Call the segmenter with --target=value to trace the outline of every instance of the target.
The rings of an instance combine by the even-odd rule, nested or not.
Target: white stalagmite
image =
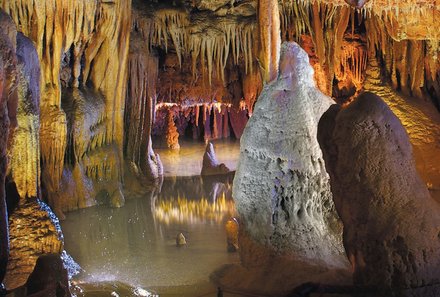
[[[344,267],[348,264],[342,249],[341,227],[333,203],[328,178],[317,139],[317,125],[321,116],[332,103],[331,99],[320,92],[316,87],[313,78],[313,69],[310,65],[307,53],[295,43],[284,43],[281,49],[280,74],[277,80],[265,86],[257,102],[252,116],[241,139],[241,150],[239,163],[234,181],[233,194],[239,214],[246,231],[252,239],[281,254],[287,254],[294,259],[329,267]]]

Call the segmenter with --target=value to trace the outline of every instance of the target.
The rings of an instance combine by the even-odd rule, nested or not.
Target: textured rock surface
[[[47,253],[53,253],[60,254],[63,250],[63,236],[57,218],[47,205],[40,201],[34,199],[27,201],[19,206],[9,217],[11,246],[7,275],[5,281],[8,289],[12,289],[24,284],[29,275],[33,270],[38,257]]]
[[[408,136],[399,120],[379,97],[371,93],[363,93],[352,104],[339,112],[334,106],[322,117],[319,129],[319,138],[330,175],[335,205],[344,224],[344,245],[354,271],[354,283],[377,286],[381,288],[391,288],[399,296],[437,296],[440,291],[438,287],[440,275],[440,207],[430,196],[426,187],[417,173]]]
[[[272,250],[289,255],[294,258],[324,265],[342,267],[346,264],[342,249],[341,227],[333,205],[329,182],[316,136],[319,118],[333,101],[316,89],[313,79],[313,72],[306,53],[295,43],[284,43],[282,47],[279,79],[265,87],[256,105],[254,113],[247,126],[241,140],[241,150],[240,159],[234,183],[234,197],[241,221],[252,239]]]
[[[37,297],[70,297],[68,274],[66,269],[64,268],[62,258],[57,254],[47,254],[39,257],[33,270],[26,283],[27,294]]]
[[[215,154],[214,145],[210,142],[208,142],[203,158],[203,162],[202,166],[201,175],[209,175],[224,174],[229,172],[230,171],[224,163],[219,163]]]
[[[10,170],[11,180],[15,183],[18,193],[21,198],[32,197],[39,197],[40,183],[40,154],[39,131],[39,115],[40,93],[40,65],[37,53],[32,41],[19,32],[17,38],[17,53],[18,63],[17,68],[18,78],[18,106],[17,115],[18,127],[15,131],[12,141],[10,159]]]
[[[9,247],[8,218],[6,202],[5,183],[5,178],[7,173],[8,163],[8,145],[10,133],[10,123],[14,120],[10,118],[15,114],[15,111],[9,110],[15,106],[9,103],[16,97],[16,92],[14,92],[16,85],[16,65],[17,63],[15,53],[15,39],[16,33],[15,26],[9,17],[0,10],[0,22],[2,29],[0,33],[0,135],[3,135],[0,139],[0,286],[3,281],[6,272],[6,268],[8,260]]]
[[[48,201],[60,215],[63,209],[70,209],[58,201],[63,195],[60,187],[65,164],[72,165],[81,162],[88,162],[82,159],[87,149],[106,147],[102,152],[111,152],[109,159],[113,157],[113,146],[117,148],[116,160],[111,160],[114,172],[112,182],[122,182],[122,169],[123,117],[126,80],[129,35],[131,27],[131,1],[90,1],[78,0],[65,2],[58,0],[40,2],[26,1],[0,1],[0,7],[10,14],[25,36],[31,38],[36,47],[41,66],[40,134],[42,175],[42,183],[45,187]],[[99,123],[86,120],[96,116],[91,114],[83,115],[85,120],[81,136],[93,136],[95,127],[100,130],[94,142],[88,137],[75,139],[68,142],[68,116],[62,107],[62,84],[75,90],[80,86],[91,88],[94,92],[102,94],[105,99],[103,106],[104,119]],[[69,164],[71,160],[65,160],[66,152],[72,144],[75,148],[73,164]],[[99,176],[91,180],[95,182],[107,177]],[[78,201],[71,201],[68,203],[79,205]]]

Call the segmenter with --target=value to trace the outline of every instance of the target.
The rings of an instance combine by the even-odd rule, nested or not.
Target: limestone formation
[[[26,285],[27,294],[36,297],[70,297],[68,274],[63,265],[63,262],[59,255],[55,254],[47,254],[39,257],[35,265],[35,267],[28,279]]]
[[[175,150],[179,150],[180,149],[179,140],[178,142],[179,136],[179,134],[175,125],[173,111],[169,110],[167,117],[167,122],[165,138],[166,144],[168,148]]]
[[[185,236],[184,237],[183,233],[179,233],[176,237],[176,246],[179,247],[183,246],[187,244]]]
[[[36,199],[27,199],[27,201],[19,206],[9,217],[11,246],[8,267],[8,272],[5,281],[8,289],[14,289],[24,284],[29,275],[33,270],[38,257],[44,254],[53,253],[60,255],[63,250],[63,235],[61,231],[58,219],[48,206],[44,203]]]
[[[223,174],[230,172],[229,168],[223,163],[219,163],[219,161],[218,161],[215,153],[213,144],[210,142],[208,142],[203,158],[203,161],[201,173],[202,176],[208,175],[212,175]]]
[[[271,250],[288,255],[292,258],[329,267],[342,267],[346,265],[342,249],[341,227],[332,200],[328,176],[325,170],[320,148],[316,139],[317,125],[320,117],[331,104],[332,100],[318,91],[313,80],[313,70],[309,64],[308,55],[295,43],[284,43],[281,50],[280,71],[278,79],[264,88],[241,139],[240,159],[234,181],[233,194],[242,224],[251,238]]]
[[[31,41],[21,33],[17,33],[17,53],[18,63],[17,67],[18,77],[18,106],[17,115],[18,127],[14,133],[11,149],[10,160],[10,169],[11,181],[15,182],[19,196],[23,199],[29,197],[40,197],[40,155],[39,132],[40,80],[40,65],[37,53]]]
[[[12,110],[16,107],[17,94],[16,90],[16,78],[17,74],[16,70],[17,62],[15,52],[15,37],[16,35],[15,26],[7,15],[0,10],[0,24],[2,24],[2,29],[0,33],[0,135],[3,135],[0,138],[0,288],[6,272],[6,267],[8,262],[9,248],[9,241],[8,218],[5,188],[5,180],[8,168],[8,149],[10,149],[10,133],[14,126],[16,110]]]
[[[440,291],[439,285],[440,273],[440,206],[431,198],[427,189],[417,173],[408,136],[400,121],[379,97],[371,93],[363,93],[349,106],[339,111],[334,107],[324,114],[319,125],[319,139],[330,176],[335,205],[344,225],[344,245],[354,272],[353,277],[355,284],[372,286],[382,290],[391,290],[395,296],[437,296]]]
[[[116,159],[111,160],[114,172],[112,182],[117,183],[122,181],[122,170],[123,116],[126,81],[129,34],[131,27],[131,1],[86,1],[82,0],[68,1],[55,0],[49,2],[19,1],[0,1],[0,5],[13,19],[25,36],[31,38],[36,47],[41,66],[40,135],[42,172],[41,177],[48,200],[60,215],[63,209],[69,209],[58,200],[66,200],[60,187],[65,164],[72,165],[65,162],[66,150],[71,145],[76,145],[76,148],[88,148],[89,139],[85,139],[85,144],[81,145],[82,138],[68,143],[67,115],[62,107],[61,73],[68,73],[67,86],[75,89],[79,87],[90,88],[95,92],[101,93],[105,99],[103,110],[107,120],[102,122],[100,127],[84,127],[94,134],[94,128],[99,128],[104,151],[110,153],[109,160],[113,155],[114,148],[116,148]],[[78,201],[71,201],[67,204],[79,205]],[[91,181],[96,182],[104,178],[100,176]],[[80,158],[84,151],[80,150],[76,156]],[[94,116],[88,113],[85,118]]]

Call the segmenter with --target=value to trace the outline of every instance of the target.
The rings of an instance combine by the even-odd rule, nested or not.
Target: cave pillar
[[[273,81],[278,76],[278,67],[280,55],[281,38],[280,29],[280,14],[277,0],[258,0],[258,17],[259,43],[259,56],[263,82],[266,83]]]

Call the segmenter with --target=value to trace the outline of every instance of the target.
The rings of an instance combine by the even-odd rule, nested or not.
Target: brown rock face
[[[66,269],[64,268],[62,260],[58,254],[48,254],[39,257],[33,271],[26,282],[27,294],[36,297],[70,297],[71,295],[69,289],[68,275]]]
[[[379,97],[371,93],[364,93],[346,108],[340,111],[334,106],[325,113],[320,122],[318,136],[330,176],[335,205],[344,226],[344,245],[354,272],[354,283],[375,286],[383,289],[387,288],[401,296],[438,296],[439,292],[438,284],[440,276],[440,207],[430,196],[427,189],[416,172],[411,146],[406,132],[399,120]]]
[[[36,200],[30,200],[18,207],[9,217],[11,247],[8,268],[8,273],[5,280],[8,289],[12,289],[24,284],[27,278],[32,271],[39,256],[49,253],[61,254],[63,247],[63,236],[56,217],[47,205],[42,202],[35,199]]]

